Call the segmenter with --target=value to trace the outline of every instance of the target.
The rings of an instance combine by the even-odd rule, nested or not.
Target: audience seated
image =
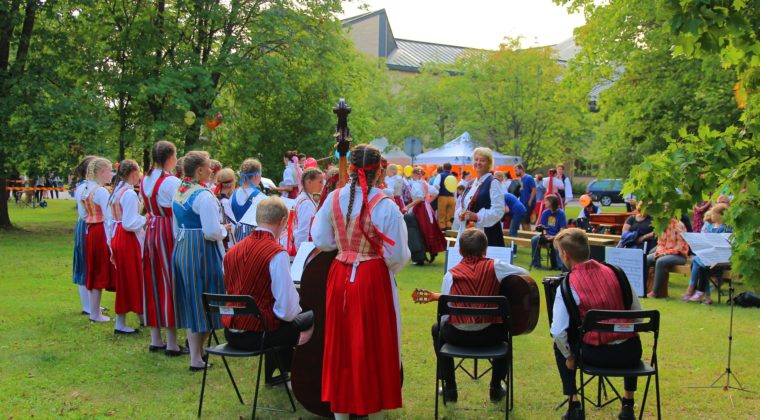
[[[688,302],[701,302],[706,305],[713,304],[710,295],[710,283],[708,277],[712,274],[716,274],[720,269],[713,270],[705,266],[698,256],[693,256],[691,264],[691,279],[688,287],[681,300]],[[723,215],[727,207],[725,204],[717,204],[705,214],[704,223],[702,226],[701,233],[727,233],[731,231],[723,222]]]
[[[650,251],[656,244],[656,239],[654,233],[654,229],[652,225],[652,218],[642,210],[642,206],[640,202],[636,206],[637,214],[629,216],[624,225],[622,231],[621,239],[617,247],[624,248],[638,248],[645,249],[645,252]]]
[[[663,234],[659,239],[654,251],[647,256],[647,267],[651,267],[654,263],[654,281],[652,289],[647,295],[648,298],[667,297],[667,281],[670,269],[674,266],[686,264],[689,251],[689,247],[681,235],[686,229],[682,222],[675,218],[672,218]]]
[[[550,246],[556,235],[563,229],[567,228],[567,223],[564,211],[560,209],[560,203],[559,198],[555,195],[547,195],[544,200],[544,207],[546,208],[541,215],[536,230],[539,234],[534,236],[531,240],[532,256],[531,266],[542,269],[541,260],[541,253],[540,251],[541,245],[549,244]],[[557,269],[562,267],[562,263],[555,251],[551,261],[552,269]]]

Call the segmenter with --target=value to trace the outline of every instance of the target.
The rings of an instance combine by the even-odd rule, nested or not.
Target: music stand
[[[729,277],[729,294],[730,316],[728,342],[727,365],[723,373],[718,376],[709,386],[692,386],[688,388],[715,389],[721,389],[725,391],[732,389],[749,393],[754,393],[753,391],[749,390],[742,385],[731,368],[731,362],[733,330],[734,308],[734,293],[735,289],[733,279],[733,277]],[[717,385],[724,377],[725,379],[725,385]],[[731,385],[731,381],[732,377],[738,386]],[[734,408],[734,403],[731,394],[728,395]]]

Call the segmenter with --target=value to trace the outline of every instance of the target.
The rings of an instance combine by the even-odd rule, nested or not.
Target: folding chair
[[[212,315],[247,316],[257,317],[264,329],[261,341],[261,347],[257,350],[248,351],[235,349],[226,343],[220,344],[215,331],[211,331],[205,351],[209,355],[221,356],[223,362],[240,403],[244,404],[243,400],[227,362],[226,357],[259,357],[257,378],[252,413],[252,418],[256,419],[256,411],[262,368],[264,361],[263,356],[270,352],[275,358],[278,367],[283,373],[282,362],[278,354],[278,350],[285,349],[287,346],[275,346],[265,347],[266,336],[270,332],[261,313],[252,297],[247,295],[231,295],[203,293],[202,301],[207,322],[211,325]],[[208,364],[208,357],[205,362],[197,417],[201,416]],[[287,385],[287,381],[283,381],[283,386],[288,396],[292,409],[292,414],[297,410],[290,391]],[[271,408],[266,408],[275,411],[287,412],[287,410]],[[210,342],[213,337],[216,345],[212,347]]]
[[[657,358],[657,346],[659,335],[659,325],[660,315],[658,310],[644,310],[638,311],[626,310],[620,311],[598,310],[592,310],[587,312],[580,330],[580,343],[585,334],[591,332],[634,332],[638,333],[651,332],[654,338],[650,365],[641,360],[638,365],[632,368],[603,368],[589,365],[583,362],[582,346],[578,345],[578,368],[580,372],[580,381],[583,385],[580,390],[582,406],[582,410],[585,414],[585,389],[584,374],[604,378],[609,383],[609,377],[637,377],[646,376],[647,380],[643,398],[641,404],[639,419],[642,418],[652,377],[654,375],[657,406],[657,419],[661,419],[659,377]],[[613,388],[619,399],[619,393]]]
[[[507,358],[507,375],[505,380],[507,387],[505,401],[505,418],[509,417],[509,412],[512,408],[511,402],[512,398],[512,339],[510,331],[510,322],[508,300],[503,296],[475,296],[441,295],[438,302],[437,321],[439,328],[438,342],[443,343],[441,318],[446,315],[453,316],[500,317],[504,328],[505,341],[495,345],[484,347],[471,347],[455,345],[447,343],[442,344],[439,352],[440,356],[465,359],[487,359],[491,362],[495,359]],[[438,355],[436,361],[435,408],[435,418],[438,419],[439,403],[438,388],[442,381],[438,367]],[[485,307],[453,306],[463,304],[489,305]]]

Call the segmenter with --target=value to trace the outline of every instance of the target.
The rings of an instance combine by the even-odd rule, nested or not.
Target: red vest
[[[478,257],[466,257],[458,264],[450,270],[453,278],[453,282],[450,293],[452,295],[477,296],[496,296],[500,295],[500,284],[495,272],[494,263],[493,259]],[[451,316],[449,323],[455,324],[478,323],[501,323],[501,319],[496,317]],[[462,305],[469,307],[488,307],[484,305]]]
[[[593,309],[604,310],[625,310],[623,295],[614,271],[610,268],[594,260],[590,260],[581,264],[574,266],[569,276],[570,287],[579,297],[578,307],[582,323],[588,311]],[[623,340],[633,337],[636,333],[621,333],[593,332],[585,335],[583,341],[587,344],[596,346],[604,345],[617,340]]]
[[[226,254],[224,260],[224,277],[225,287],[228,294],[252,296],[262,314],[269,331],[279,329],[280,321],[273,312],[275,300],[271,290],[271,275],[269,269],[269,264],[273,257],[284,250],[269,232],[256,230],[229,250]],[[257,318],[250,316],[222,316],[224,328],[252,331],[263,332],[263,327]]]

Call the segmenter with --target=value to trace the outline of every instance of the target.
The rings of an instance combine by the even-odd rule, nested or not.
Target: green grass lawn
[[[202,374],[189,373],[187,358],[168,358],[161,354],[148,353],[149,335],[147,330],[129,338],[113,335],[113,324],[91,324],[79,312],[78,294],[71,282],[71,255],[75,210],[72,201],[51,200],[48,209],[11,209],[11,217],[20,230],[0,232],[1,279],[0,288],[0,416],[7,418],[51,417],[190,418],[195,415]],[[671,300],[642,300],[643,307],[662,311],[660,351],[663,418],[757,418],[760,394],[687,388],[696,385],[707,385],[725,370],[729,309],[725,304],[708,307]],[[431,266],[405,268],[397,278],[403,318],[404,408],[388,414],[387,418],[432,418],[435,366],[430,334],[436,305],[414,305],[409,297],[415,286],[439,290],[443,269],[441,257]],[[553,409],[562,399],[542,297],[541,319],[534,333],[515,338],[515,405],[514,418],[558,418],[562,413]],[[760,310],[738,308],[735,313],[733,367],[743,384],[754,391],[760,391],[757,367],[760,344]],[[502,418],[502,405],[496,406],[488,402],[488,380],[472,381],[459,374],[459,402],[441,411],[448,418]],[[207,418],[234,418],[250,416],[250,406],[240,406],[220,363],[209,372],[204,414]],[[249,360],[230,361],[248,404],[253,396],[255,364]],[[288,402],[281,389],[262,388],[260,404],[285,407]],[[615,418],[618,406],[614,404],[603,409],[588,409],[588,418]],[[680,296],[688,280],[684,276],[671,276],[670,296]],[[294,416],[259,411],[262,418],[313,418],[301,408]],[[530,250],[520,249],[516,263],[528,266]],[[551,272],[534,270],[531,275],[539,282]],[[654,398],[647,403],[647,417],[655,416]],[[113,293],[105,293],[104,305],[113,309]],[[127,322],[136,327],[137,319],[131,314]],[[643,393],[636,393],[638,405]]]

